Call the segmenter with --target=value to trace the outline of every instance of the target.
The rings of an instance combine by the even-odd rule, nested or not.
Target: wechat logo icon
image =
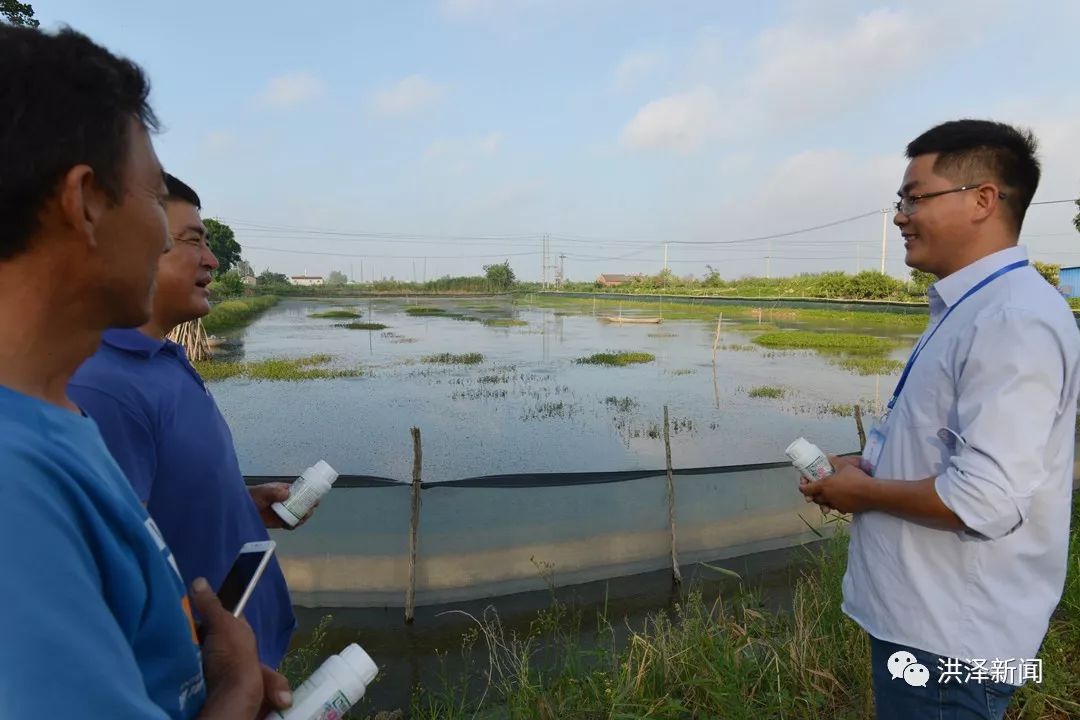
[[[914,655],[906,651],[897,651],[891,655],[887,662],[887,666],[892,680],[902,679],[913,687],[926,687],[930,676],[929,668],[918,663]]]

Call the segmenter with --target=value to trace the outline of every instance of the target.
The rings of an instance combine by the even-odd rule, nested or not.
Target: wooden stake
[[[713,365],[716,366],[716,358],[722,323],[722,311],[718,318],[718,320],[712,348],[712,355]]]
[[[854,416],[858,434],[860,446],[860,450],[865,450],[866,438],[862,418],[862,413],[860,405],[856,404],[854,407]]]
[[[415,579],[418,543],[418,529],[421,499],[422,450],[420,429],[414,426],[411,430],[414,454],[411,494],[410,540],[408,575],[408,584],[406,589],[405,608],[405,623],[412,623],[414,619],[415,601]]]
[[[682,580],[677,555],[675,512],[675,503],[670,434],[670,427],[668,406],[664,405],[664,436],[667,476],[667,495],[669,522],[671,541],[671,554],[673,579],[676,584],[681,584]]]

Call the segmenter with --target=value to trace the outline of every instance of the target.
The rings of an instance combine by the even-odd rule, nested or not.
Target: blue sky
[[[540,237],[547,232],[571,279],[590,279],[600,272],[656,272],[667,241],[672,271],[701,276],[707,263],[726,276],[880,267],[881,214],[778,241],[724,242],[808,227],[875,211],[893,199],[904,165],[903,146],[936,122],[966,116],[995,118],[1032,127],[1043,143],[1044,178],[1037,201],[1080,196],[1080,53],[1074,51],[1080,4],[1069,0],[875,3],[834,0],[747,3],[677,0],[446,0],[262,2],[228,1],[38,0],[32,3],[45,28],[66,23],[146,67],[154,83],[153,102],[166,128],[156,143],[165,166],[200,191],[206,215],[230,222],[255,270],[323,274],[336,268],[354,276],[416,278],[479,273],[483,264],[509,259],[519,277],[538,279],[541,272]],[[1049,205],[1031,210],[1023,237],[1035,258],[1080,265],[1080,236],[1070,226],[1075,205]],[[888,225],[887,272],[904,275],[899,234]]]

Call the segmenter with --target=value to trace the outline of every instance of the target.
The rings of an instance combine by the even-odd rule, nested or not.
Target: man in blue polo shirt
[[[209,310],[208,284],[218,263],[207,243],[207,234],[200,217],[200,199],[190,187],[168,175],[166,209],[173,246],[159,261],[157,284],[150,321],[137,329],[106,330],[101,347],[76,373],[69,386],[70,396],[98,425],[110,451],[161,530],[186,581],[204,576],[213,587],[219,587],[244,543],[268,539],[267,527],[282,527],[268,506],[289,496],[287,485],[273,484],[247,489],[240,470],[231,433],[213,398],[180,346],[164,338],[176,325],[206,315]],[[273,559],[245,608],[245,615],[255,633],[261,662],[276,668],[286,651],[295,625],[288,589],[277,561]]]
[[[158,259],[169,247],[162,171],[149,137],[157,122],[148,101],[149,83],[141,69],[70,29],[51,34],[0,24],[0,282],[0,490],[6,515],[0,525],[0,716],[5,718],[68,717],[137,720],[254,720],[265,716],[264,696],[283,708],[290,702],[284,678],[260,668],[252,630],[224,610],[204,580],[195,580],[189,600],[164,540],[106,449],[95,424],[81,414],[65,392],[71,373],[97,348],[104,328],[134,326],[147,321]],[[205,642],[201,654],[189,611],[192,603],[202,616]]]

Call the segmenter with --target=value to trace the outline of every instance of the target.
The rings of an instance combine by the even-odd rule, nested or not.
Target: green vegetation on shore
[[[848,538],[843,528],[813,552],[812,564],[795,583],[791,612],[763,610],[755,592],[741,585],[736,593],[708,597],[693,589],[670,609],[654,613],[641,625],[627,629],[622,618],[597,617],[594,622],[575,607],[556,601],[538,615],[524,637],[506,632],[492,613],[475,619],[475,627],[463,636],[460,652],[471,668],[465,675],[441,674],[440,684],[416,689],[410,715],[419,720],[535,720],[607,720],[612,718],[666,720],[697,718],[786,718],[794,720],[860,720],[874,715],[868,635],[840,611]],[[1039,655],[1043,659],[1044,675],[1042,684],[1028,683],[1015,694],[1007,719],[1064,720],[1080,716],[1080,496],[1074,498],[1068,574],[1063,596]]]
[[[202,319],[203,326],[207,333],[213,334],[226,330],[245,326],[253,321],[263,312],[277,303],[278,297],[271,295],[258,296],[232,299],[223,301],[213,305],[209,314]]]
[[[713,325],[722,313],[726,324],[729,319],[740,321],[735,331],[744,332],[753,331],[752,325],[760,319],[762,323],[813,321],[841,323],[871,327],[884,326],[914,334],[923,331],[928,321],[928,315],[921,312],[890,311],[776,307],[735,304],[713,304],[698,300],[676,300],[662,302],[662,313],[665,320],[709,320]],[[661,310],[659,301],[652,299],[623,300],[599,295],[595,298],[578,298],[531,294],[515,297],[515,304],[573,311],[582,314],[591,314],[594,304],[598,314],[606,314],[619,309],[657,316]],[[721,333],[730,331],[726,325]]]

